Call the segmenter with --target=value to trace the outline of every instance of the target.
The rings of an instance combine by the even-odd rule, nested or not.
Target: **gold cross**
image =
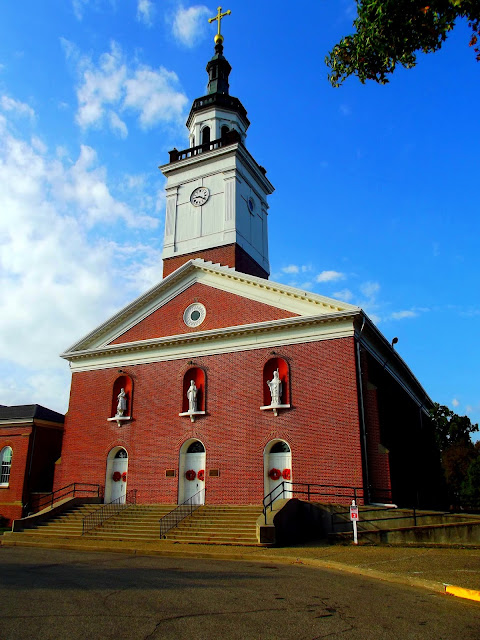
[[[222,42],[223,42],[223,36],[222,36],[220,31],[221,25],[221,19],[227,15],[231,15],[231,10],[227,10],[227,11],[223,13],[221,12],[222,8],[223,7],[218,7],[217,12],[218,10],[218,14],[214,17],[207,20],[210,24],[216,20],[218,23],[218,32],[216,36],[214,38],[215,43]]]

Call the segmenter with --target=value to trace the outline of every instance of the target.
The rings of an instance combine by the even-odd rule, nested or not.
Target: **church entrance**
[[[291,464],[291,451],[289,446],[285,441],[277,440],[267,444],[264,454],[264,473],[265,495],[273,492],[271,497],[274,499],[292,498],[292,493],[291,489],[283,491],[281,485],[283,481],[292,481]],[[274,490],[278,487],[277,491]],[[290,487],[290,485],[285,486]]]
[[[205,504],[205,470],[206,454],[204,445],[198,440],[188,440],[182,447],[180,451],[179,476],[179,504],[191,499],[192,504]]]
[[[121,503],[125,503],[127,481],[128,455],[125,449],[120,447],[114,447],[107,456],[107,467],[105,485],[105,504],[115,501]]]

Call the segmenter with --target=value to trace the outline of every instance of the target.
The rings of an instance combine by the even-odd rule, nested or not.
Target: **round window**
[[[248,200],[248,207],[250,212],[253,213],[255,208],[254,200],[250,197]]]
[[[200,325],[204,320],[206,316],[206,310],[204,306],[200,303],[195,303],[188,306],[184,312],[183,317],[185,324],[189,327],[196,327]]]

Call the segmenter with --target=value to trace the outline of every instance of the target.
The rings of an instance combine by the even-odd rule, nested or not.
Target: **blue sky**
[[[233,0],[227,6],[233,13],[223,20],[225,54],[231,65],[230,92],[242,101],[251,120],[246,144],[277,189],[270,200],[269,223],[271,279],[361,305],[388,339],[398,336],[397,349],[434,400],[480,421],[480,350],[477,334],[480,318],[478,244],[479,126],[480,66],[473,57],[467,25],[459,24],[440,53],[420,57],[415,70],[398,70],[387,86],[363,85],[351,78],[338,90],[328,84],[324,57],[341,36],[350,33],[356,5],[349,0],[319,1],[297,11],[283,0],[273,3]],[[188,147],[185,123],[192,100],[206,93],[206,63],[213,53],[214,28],[206,19],[216,14],[216,6],[169,0],[28,0],[2,3],[0,26],[0,223],[0,404],[40,403],[62,412],[68,408],[69,366],[58,354],[160,279],[164,212],[163,177],[156,167],[168,161],[168,149]]]

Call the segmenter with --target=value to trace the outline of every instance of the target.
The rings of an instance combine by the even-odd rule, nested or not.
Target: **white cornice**
[[[166,177],[170,174],[184,171],[191,166],[200,165],[207,162],[210,163],[215,159],[230,156],[238,155],[254,174],[257,180],[268,194],[273,192],[275,189],[264,173],[260,169],[258,164],[250,153],[243,144],[239,143],[233,144],[208,151],[174,162],[165,164],[158,167]]]
[[[354,320],[356,312],[344,312],[325,316],[298,317],[172,336],[64,353],[63,357],[71,362],[72,371],[97,369],[179,359],[187,357],[207,355],[272,347],[276,346],[309,342],[345,337],[354,335]]]

